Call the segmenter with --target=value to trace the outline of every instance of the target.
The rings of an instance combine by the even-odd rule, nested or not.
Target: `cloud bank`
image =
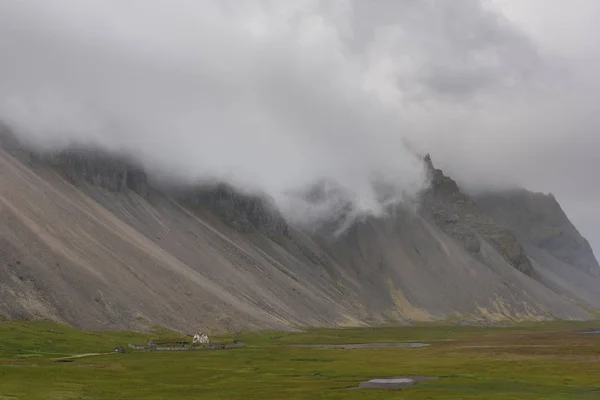
[[[373,188],[373,179],[393,184],[399,199],[416,192],[424,183],[423,166],[413,151],[430,152],[435,161],[471,189],[517,184],[556,193],[559,199],[600,199],[600,193],[588,188],[587,197],[560,195],[587,190],[578,180],[586,181],[591,146],[598,145],[598,106],[593,68],[584,68],[574,52],[550,46],[543,30],[531,24],[533,13],[551,12],[552,8],[525,9],[511,1],[333,0],[264,1],[196,0],[23,0],[0,2],[0,117],[40,146],[59,148],[77,142],[133,153],[152,169],[169,173],[183,180],[222,179],[249,190],[267,191],[283,208],[293,208],[288,193],[317,182],[336,181],[359,211],[379,213],[383,207]]]

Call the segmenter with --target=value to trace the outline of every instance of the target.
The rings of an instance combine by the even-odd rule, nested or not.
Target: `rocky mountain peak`
[[[503,257],[515,268],[528,275],[532,275],[533,267],[525,252],[524,248],[518,241],[516,237],[509,229],[499,226],[489,217],[479,210],[476,203],[472,198],[461,191],[457,183],[440,169],[435,169],[429,153],[424,160],[430,170],[430,188],[426,190],[422,197],[423,210],[432,217],[434,221],[440,228],[460,242],[466,250],[475,255],[479,255],[481,247],[481,240],[485,240],[498,250]]]

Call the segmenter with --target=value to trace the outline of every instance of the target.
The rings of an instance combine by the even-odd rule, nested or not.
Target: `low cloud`
[[[258,1],[126,0],[20,0],[0,3],[0,117],[37,146],[60,148],[76,143],[129,152],[142,160],[147,167],[187,181],[221,179],[248,190],[267,191],[289,215],[298,214],[298,198],[290,195],[322,181],[335,182],[357,213],[379,213],[385,208],[372,182],[383,181],[395,189],[394,199],[402,201],[424,186],[424,170],[416,152],[430,152],[436,162],[469,188],[485,188],[516,184],[557,193],[584,190],[565,177],[585,180],[587,164],[576,164],[575,157],[591,157],[590,146],[597,145],[598,120],[591,68],[576,68],[573,57],[547,48],[499,1],[345,0]]]
[[[93,1],[85,2],[60,0],[52,2],[30,1],[3,3],[0,10],[0,43],[5,61],[0,67],[0,116],[25,136],[42,147],[59,148],[78,142],[133,153],[152,169],[169,173],[183,180],[222,179],[244,188],[266,191],[281,202],[287,200],[287,192],[313,184],[317,179],[331,179],[352,192],[355,206],[376,209],[377,203],[370,183],[374,175],[383,175],[411,193],[424,184],[422,164],[403,144],[402,122],[389,110],[383,109],[377,96],[363,88],[368,66],[361,54],[351,54],[334,21],[321,13],[321,4],[308,1],[292,6],[251,2],[240,8],[229,2],[153,1],[153,8],[139,2]],[[342,4],[334,13],[346,12]]]

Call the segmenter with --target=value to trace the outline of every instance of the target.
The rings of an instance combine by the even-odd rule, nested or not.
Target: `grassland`
[[[145,352],[109,353],[115,346],[144,341],[151,336],[156,340],[177,339],[180,335],[159,329],[151,335],[126,332],[87,332],[51,323],[13,321],[0,323],[0,399],[246,399],[513,399],[600,399],[600,335],[583,335],[580,331],[600,327],[600,323],[572,323],[564,322],[518,325],[507,327],[467,327],[422,325],[410,327],[385,327],[369,329],[316,329],[298,333],[269,332],[236,334],[235,338],[247,343],[242,349],[187,352]],[[396,391],[369,389],[348,391],[360,381],[378,377],[415,375],[438,376],[440,380],[424,382]],[[410,341],[432,343],[427,348],[345,349],[292,347],[288,344],[328,344],[393,342]],[[95,354],[64,363],[55,359],[82,354]],[[230,341],[234,336],[217,339]]]

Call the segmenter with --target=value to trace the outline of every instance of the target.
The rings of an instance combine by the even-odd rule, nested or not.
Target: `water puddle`
[[[352,344],[306,344],[286,345],[293,347],[318,348],[328,348],[351,349],[369,349],[392,348],[418,348],[427,347],[431,344],[419,343],[395,342],[397,343],[374,343]]]
[[[600,329],[596,330],[592,330],[581,332],[584,334],[600,334]]]
[[[437,377],[413,376],[411,377],[402,377],[380,378],[376,378],[366,381],[360,382],[358,386],[351,389],[397,389],[412,385],[413,384],[420,381],[424,381],[437,380]]]

